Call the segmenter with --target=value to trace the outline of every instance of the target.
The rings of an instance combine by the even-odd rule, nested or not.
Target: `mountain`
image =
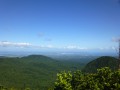
[[[41,55],[28,55],[30,56],[20,57],[22,58],[18,57],[0,57],[0,84],[1,84],[9,88],[13,87],[21,90],[23,90],[24,87],[28,87],[32,89],[33,90],[46,90],[47,88],[52,86],[56,78],[56,74],[61,71],[66,70],[66,71],[80,69],[81,67],[81,65],[76,62],[77,63],[69,62],[58,61],[49,57]]]
[[[113,57],[107,56],[103,56],[101,57],[100,57],[88,63],[83,70],[83,72],[92,73],[97,72],[97,69],[100,68],[105,67],[109,67],[113,70],[116,70],[118,65],[117,66],[118,59],[117,59]]]

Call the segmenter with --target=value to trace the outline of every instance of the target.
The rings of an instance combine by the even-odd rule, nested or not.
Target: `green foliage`
[[[110,69],[115,70],[117,69],[118,63],[117,65],[118,59],[117,59],[113,57],[107,56],[103,56],[101,57],[100,57],[88,63],[83,70],[83,72],[90,73],[96,73],[98,68],[106,67],[110,67]]]
[[[69,72],[64,72],[57,74],[57,81],[56,79],[54,90],[120,90],[120,73],[119,69],[118,71],[113,71],[109,68],[108,67],[104,67],[104,68],[99,69],[98,68],[97,73],[91,74],[83,74],[81,71],[77,71],[72,74]]]
[[[31,88],[33,90],[46,90],[50,87],[53,87],[54,81],[55,83],[56,75],[57,73],[64,70],[69,71],[69,70],[73,71],[81,67],[77,62],[73,64],[73,62],[70,62],[58,61],[48,57],[40,55],[31,55],[29,56],[28,56],[20,58],[16,58],[0,57],[0,84],[1,84],[8,88],[11,88],[11,90],[24,90],[26,86],[27,87]]]
[[[58,74],[57,75],[57,82],[55,82],[55,89],[53,90],[63,90],[61,89],[66,90],[72,90],[71,83],[70,83],[72,79],[72,74],[70,72],[66,73],[67,72],[63,72]]]

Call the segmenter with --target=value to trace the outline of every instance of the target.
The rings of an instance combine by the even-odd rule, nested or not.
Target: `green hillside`
[[[56,78],[56,74],[61,71],[65,70],[67,71],[71,70],[73,71],[79,68],[80,70],[81,66],[81,65],[76,62],[77,63],[69,62],[61,62],[45,56],[39,55],[32,55],[28,56],[20,58],[16,57],[17,58],[9,58],[6,57],[2,58],[1,56],[0,61],[0,84],[5,86],[5,87],[9,88],[13,87],[18,89],[17,90],[25,88],[23,87],[28,87],[32,89],[33,90],[45,90],[49,87],[52,87],[53,83],[54,82]]]
[[[100,57],[88,63],[83,70],[84,72],[91,73],[97,72],[97,69],[104,67],[110,67],[112,70],[116,70],[117,68],[117,61],[119,60],[113,57],[107,56],[103,56],[101,57]]]

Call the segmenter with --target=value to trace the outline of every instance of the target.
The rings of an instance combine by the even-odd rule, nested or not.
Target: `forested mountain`
[[[57,78],[55,83],[54,86],[53,90],[120,90],[120,69],[119,71],[117,67],[118,65],[118,59],[117,59],[113,57],[107,56],[104,56],[100,57],[88,63],[83,70],[83,72],[82,72],[78,70],[73,73],[69,72],[62,72],[57,74]]]
[[[4,87],[11,88],[15,88],[12,90],[23,90],[28,87],[31,89],[29,90],[46,90],[51,87],[54,87],[54,83],[56,79],[56,74],[62,71],[71,71],[71,76],[73,71],[78,72],[75,70],[82,70],[87,73],[94,73],[96,72],[98,68],[105,67],[109,67],[113,70],[116,70],[117,66],[117,62],[118,60],[116,58],[107,56],[100,57],[90,62],[84,67],[84,64],[78,63],[79,62],[69,61],[64,61],[56,60],[46,56],[40,55],[29,55],[31,56],[19,57],[0,57],[0,84],[4,86]],[[78,88],[79,90],[79,87]]]
[[[83,70],[84,72],[91,73],[97,72],[97,69],[104,67],[109,67],[113,70],[116,70],[117,68],[118,59],[113,57],[107,56],[104,56],[100,57],[88,63]]]
[[[17,90],[21,89],[23,90],[23,88],[28,87],[32,89],[33,90],[47,90],[47,88],[52,86],[56,78],[56,74],[61,71],[65,70],[67,71],[71,70],[73,71],[81,68],[81,65],[76,62],[77,63],[69,62],[65,62],[63,61],[61,62],[45,56],[39,55],[29,55],[31,56],[21,57],[22,58],[16,57],[15,58],[9,57],[0,57],[0,84],[3,85],[5,85],[3,86],[9,88],[13,87],[18,89]]]

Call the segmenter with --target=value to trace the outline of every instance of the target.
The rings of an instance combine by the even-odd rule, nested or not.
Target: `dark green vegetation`
[[[63,59],[58,60],[52,59],[52,58],[40,55],[31,55],[29,56],[18,58],[19,57],[12,58],[4,57],[0,57],[0,85],[1,83],[0,88],[3,88],[2,84],[3,86],[4,84],[4,88],[6,87],[13,90],[46,90],[49,88],[56,90],[119,90],[120,88],[120,71],[115,71],[117,66],[117,59],[113,57],[110,57],[106,56],[98,58],[90,62],[86,65],[80,62],[78,58],[78,56],[75,61],[71,58],[70,60],[61,60]],[[100,67],[109,67],[113,70],[112,71],[108,68],[104,68],[100,69],[97,71],[98,68],[102,68]],[[82,68],[85,73],[80,72],[82,71],[75,71],[78,70],[82,70]],[[85,60],[85,63],[87,59],[85,58],[81,60]],[[55,82],[56,79],[56,73],[57,75],[57,81]],[[31,89],[24,89],[28,87]],[[86,73],[92,73],[90,74],[86,74]],[[54,81],[55,83],[55,87],[54,85]],[[59,72],[64,71],[61,73]],[[0,89],[0,90],[4,90],[2,89]]]
[[[97,72],[97,69],[100,68],[105,67],[109,67],[113,70],[116,70],[118,65],[117,66],[118,61],[119,60],[113,57],[105,56],[102,57],[100,57],[88,63],[83,70],[85,72],[89,73],[93,73]]]
[[[47,90],[48,88],[53,86],[56,78],[56,74],[61,71],[65,70],[66,71],[73,71],[79,69],[80,69],[84,66],[83,65],[77,62],[67,61],[61,61],[55,60],[51,58],[45,56],[39,55],[31,55],[26,57],[18,58],[19,57],[14,58],[0,57],[0,84],[3,85],[4,85],[4,87],[11,88],[13,87],[18,89],[14,89],[16,90],[24,90],[25,87],[28,87],[32,89],[33,90]]]
[[[102,57],[100,57],[88,63],[83,70],[85,72],[78,71],[80,70],[73,72],[75,73],[69,72],[62,72],[57,74],[57,78],[55,84],[54,83],[54,88],[51,90],[120,90],[120,70],[117,70],[118,63],[117,65],[118,59],[114,58],[115,57],[104,56]],[[100,68],[102,69],[97,69]]]
[[[80,71],[76,71],[72,74],[71,72],[62,72],[58,74],[57,75],[57,80],[56,80],[54,88],[51,90],[120,90],[120,70],[116,71],[110,71],[112,70],[107,67],[100,69],[97,70],[97,73],[91,74],[85,74]]]

